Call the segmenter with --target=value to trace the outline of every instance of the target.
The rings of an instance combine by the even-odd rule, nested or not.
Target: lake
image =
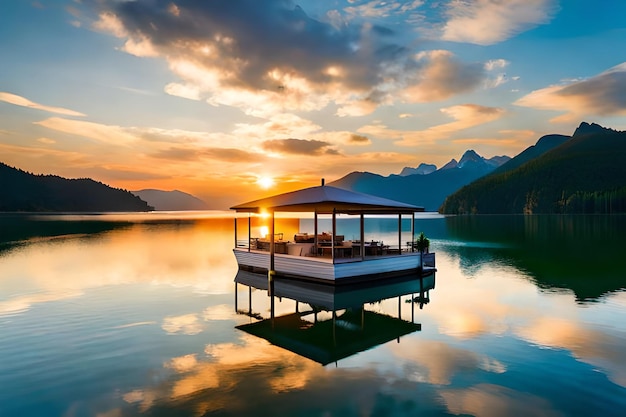
[[[270,316],[267,292],[234,285],[237,267],[233,253],[233,220],[218,212],[79,215],[35,215],[0,214],[0,416],[304,416],[437,416],[441,415],[506,416],[623,416],[626,405],[626,216],[501,216],[445,217],[432,214],[418,215],[415,230],[425,232],[437,257],[436,283],[427,303],[416,307],[411,294],[364,304],[367,316],[389,321],[391,316],[417,325],[386,341],[377,340],[325,365],[242,329]],[[395,219],[368,219],[367,238],[393,242]],[[285,298],[275,300],[276,316],[295,312],[296,302]],[[350,237],[351,221],[340,222],[339,230]],[[303,227],[310,227],[310,220],[302,220]]]

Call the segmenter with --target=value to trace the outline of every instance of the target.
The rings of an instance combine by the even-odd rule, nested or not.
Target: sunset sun
[[[275,183],[274,179],[270,177],[264,176],[257,178],[257,183],[260,187],[264,189],[268,189],[274,185]]]

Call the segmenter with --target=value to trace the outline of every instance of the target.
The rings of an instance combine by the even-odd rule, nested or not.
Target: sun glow
[[[275,183],[274,179],[270,177],[264,176],[263,177],[259,177],[257,180],[257,184],[264,189],[267,189],[273,186]]]

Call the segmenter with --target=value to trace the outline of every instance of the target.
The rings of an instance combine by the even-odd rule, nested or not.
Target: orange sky
[[[212,208],[221,209],[249,199],[335,180],[355,170],[389,175],[424,162],[441,166],[472,148],[487,159],[497,155],[514,156],[548,133],[571,134],[582,120],[621,130],[626,129],[626,63],[622,54],[625,26],[622,18],[625,5],[608,2],[540,0],[428,1],[387,2],[352,0],[331,2],[270,0],[264,1],[199,2],[190,0],[120,1],[41,0],[33,2],[1,2],[0,15],[0,161],[31,172],[90,178],[124,189],[179,189],[204,199]]]

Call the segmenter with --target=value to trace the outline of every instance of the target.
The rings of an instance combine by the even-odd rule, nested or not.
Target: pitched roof
[[[424,208],[405,203],[326,185],[322,185],[303,189],[248,202],[230,208],[239,212],[258,212],[262,210],[288,212],[307,212],[328,213],[334,212],[352,214],[366,213],[371,214],[403,214],[424,211]]]

